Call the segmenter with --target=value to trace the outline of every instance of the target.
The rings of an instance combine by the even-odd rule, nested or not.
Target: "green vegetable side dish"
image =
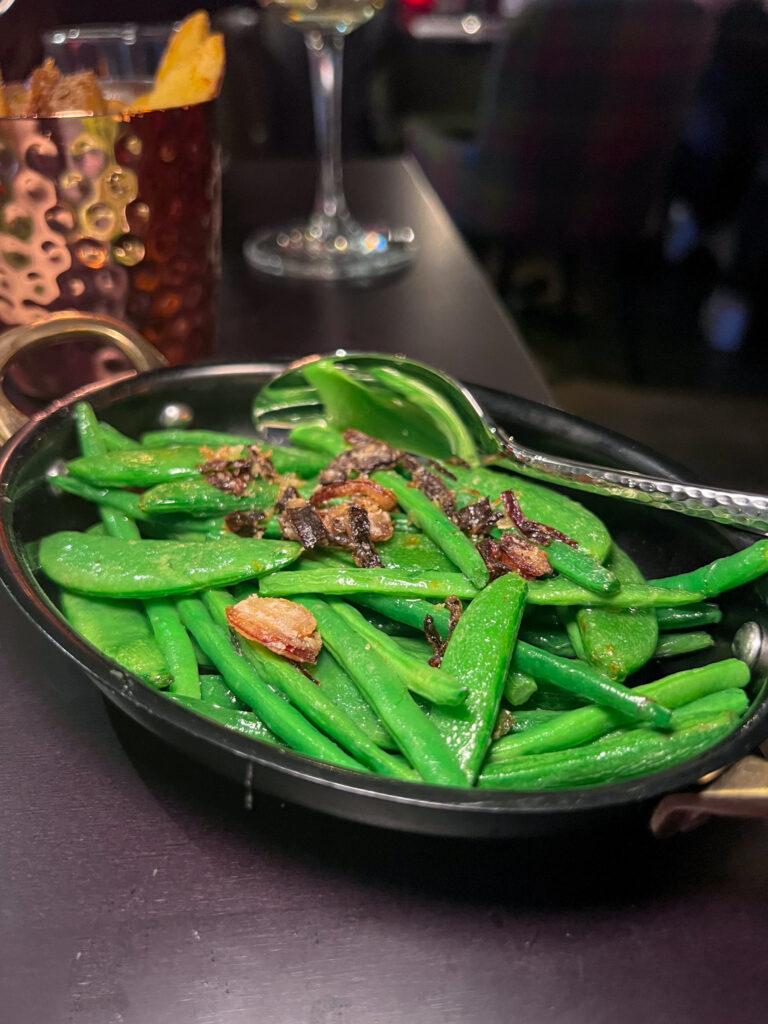
[[[446,404],[423,383],[395,370],[370,368],[359,376],[325,359],[303,367],[305,378],[321,396],[326,416],[292,429],[290,446],[268,448],[252,436],[205,430],[153,431],[134,440],[99,422],[84,402],[74,409],[81,453],[52,484],[71,500],[89,503],[98,529],[57,532],[39,541],[39,570],[56,587],[61,614],[87,642],[187,711],[204,716],[221,728],[325,762],[340,772],[361,771],[401,783],[526,792],[598,786],[662,770],[708,750],[735,729],[749,705],[750,669],[737,659],[714,660],[710,632],[723,618],[716,596],[768,573],[768,540],[678,576],[648,581],[594,514],[569,497],[514,473],[513,466],[481,458]]]

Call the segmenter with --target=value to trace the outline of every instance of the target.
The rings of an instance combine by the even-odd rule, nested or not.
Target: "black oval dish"
[[[86,394],[101,418],[133,436],[157,427],[160,410],[171,401],[184,401],[194,409],[196,426],[243,432],[248,429],[252,395],[279,368],[271,365],[241,365],[164,370],[81,391],[33,418],[0,452],[0,495],[4,496],[0,526],[0,573],[7,589],[35,624],[85,671],[110,701],[149,730],[218,772],[255,789],[338,816],[380,826],[425,833],[472,837],[526,836],[609,823],[609,818],[645,811],[655,797],[692,784],[704,774],[748,753],[768,736],[768,701],[764,696],[766,680],[756,682],[749,714],[732,735],[698,758],[652,776],[610,786],[536,794],[462,790],[399,782],[341,770],[238,735],[174,704],[96,652],[69,629],[27,561],[24,544],[56,529],[84,527],[93,521],[91,510],[69,495],[52,496],[43,475],[56,459],[73,457],[78,449],[69,407]],[[651,576],[685,570],[724,554],[745,541],[743,536],[708,523],[614,500],[585,495],[580,498],[607,522],[615,537]],[[559,453],[671,477],[679,472],[676,467],[631,441],[566,414],[523,399],[478,388],[474,392],[496,420],[526,444]],[[758,584],[735,592],[722,601],[726,613],[718,634],[719,655],[726,656],[732,631],[744,620],[765,617],[766,593]]]

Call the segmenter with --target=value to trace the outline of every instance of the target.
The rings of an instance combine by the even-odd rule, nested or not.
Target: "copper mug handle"
[[[55,313],[32,323],[11,328],[0,335],[0,443],[5,441],[24,425],[28,417],[15,407],[6,394],[4,386],[8,363],[21,351],[47,341],[85,334],[96,337],[114,346],[130,361],[136,371],[140,373],[166,366],[167,362],[161,353],[132,327],[112,317],[85,313],[64,311]]]

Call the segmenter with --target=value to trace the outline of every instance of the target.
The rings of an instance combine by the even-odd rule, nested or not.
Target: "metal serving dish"
[[[48,583],[35,577],[25,555],[25,543],[55,530],[86,527],[93,520],[84,504],[69,496],[54,496],[45,482],[45,472],[56,460],[76,455],[76,436],[69,409],[86,394],[101,418],[132,436],[158,426],[161,412],[169,403],[184,402],[194,410],[196,426],[242,432],[250,426],[249,410],[253,394],[281,367],[267,364],[162,369],[76,393],[30,419],[0,451],[0,576],[16,602],[53,643],[79,664],[109,701],[152,732],[224,776],[259,791],[338,816],[395,829],[466,837],[523,836],[607,824],[629,817],[647,823],[649,811],[662,795],[689,788],[705,775],[731,764],[756,748],[768,735],[767,679],[753,683],[751,710],[734,733],[704,754],[682,765],[633,781],[594,788],[536,794],[463,790],[407,783],[348,772],[248,739],[177,706],[95,651],[72,631],[57,612]],[[651,576],[681,571],[730,552],[750,539],[708,523],[618,501],[584,495],[579,498],[605,520],[616,538]],[[512,395],[476,388],[474,393],[494,418],[522,441],[547,451],[674,477],[679,472],[674,465],[633,442],[582,420]],[[745,620],[766,620],[766,580],[723,597],[724,618],[717,630],[716,656],[728,656],[733,631]]]

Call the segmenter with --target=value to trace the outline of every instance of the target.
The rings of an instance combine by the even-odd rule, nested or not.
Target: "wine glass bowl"
[[[350,213],[345,197],[342,178],[340,113],[343,48],[345,36],[374,16],[383,6],[385,0],[260,0],[263,6],[273,5],[281,9],[282,20],[303,33],[309,60],[316,139],[319,152],[319,176],[313,212],[306,223],[299,222],[260,231],[245,241],[244,254],[249,265],[258,271],[280,277],[334,281],[339,280],[365,280],[399,271],[410,264],[417,252],[413,231],[406,227],[393,230],[383,225],[363,226]]]

